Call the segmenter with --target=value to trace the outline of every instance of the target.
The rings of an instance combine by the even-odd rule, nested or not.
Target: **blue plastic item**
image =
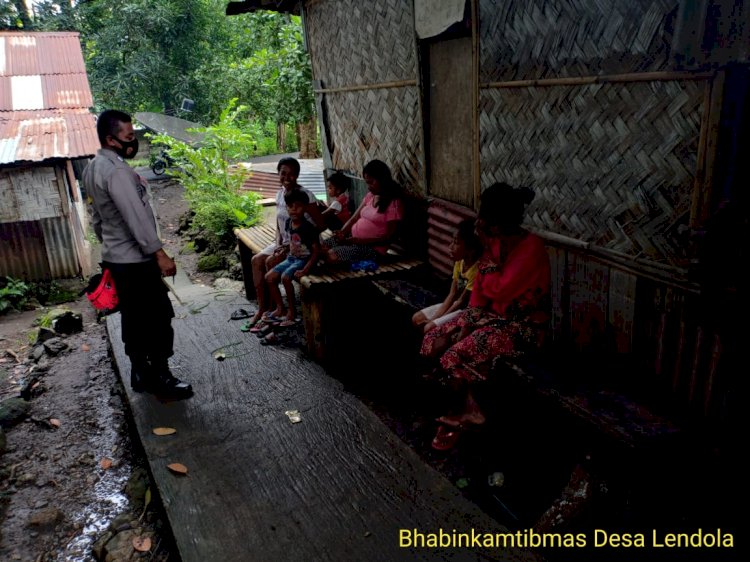
[[[378,269],[378,265],[375,261],[369,260],[364,260],[360,261],[351,263],[351,271],[374,271]]]

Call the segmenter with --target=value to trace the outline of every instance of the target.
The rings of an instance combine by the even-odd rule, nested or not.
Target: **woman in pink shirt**
[[[333,237],[323,244],[329,249],[325,257],[328,263],[354,262],[364,260],[377,260],[386,254],[389,242],[394,238],[403,215],[403,207],[401,199],[401,188],[392,178],[391,171],[385,163],[379,160],[372,160],[363,168],[363,176],[369,190],[359,207],[339,232],[335,232]]]

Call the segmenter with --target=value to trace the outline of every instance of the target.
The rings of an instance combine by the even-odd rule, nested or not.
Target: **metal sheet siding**
[[[63,32],[58,33],[0,32],[0,165],[21,161],[37,162],[53,158],[76,158],[93,156],[99,147],[95,129],[95,116],[88,111],[93,102],[77,33]]]
[[[11,223],[0,223],[0,275],[9,276],[26,280],[34,280],[49,279],[50,271],[42,228],[40,221],[27,221]]]
[[[71,32],[0,32],[0,38],[4,44],[4,48],[0,50],[0,54],[4,53],[4,64],[0,62],[0,75],[12,76],[27,75],[85,73],[85,66],[80,46],[79,34]]]
[[[0,165],[23,161],[39,162],[51,158],[77,158],[95,155],[100,145],[96,133],[95,116],[86,109],[62,109],[54,110],[0,112]]]
[[[472,219],[476,217],[473,211],[451,202],[439,199],[432,199],[427,209],[428,217],[428,259],[431,266],[436,270],[446,275],[452,274],[453,262],[449,255],[449,247],[459,224],[463,220],[468,218]]]
[[[68,217],[55,217],[39,220],[43,232],[48,264],[51,277],[56,278],[73,277],[79,275],[80,271],[72,230],[70,226]]]

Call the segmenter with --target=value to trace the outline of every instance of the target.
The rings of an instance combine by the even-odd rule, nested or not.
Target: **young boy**
[[[328,228],[332,230],[340,230],[352,215],[349,206],[349,199],[346,192],[348,189],[348,180],[344,174],[340,172],[336,172],[327,179],[327,193],[330,201],[329,206],[320,211]]]
[[[422,329],[424,334],[437,327],[446,323],[459,315],[468,304],[474,281],[478,273],[478,261],[482,253],[481,241],[475,232],[475,220],[466,219],[460,223],[449,248],[449,253],[454,262],[454,267],[451,287],[448,295],[443,302],[426,308],[414,314],[412,322],[415,327]]]
[[[319,235],[317,229],[305,219],[305,212],[310,200],[306,193],[300,190],[293,190],[284,195],[289,217],[286,222],[285,228],[289,236],[289,250],[286,259],[274,267],[266,276],[272,300],[276,306],[275,310],[271,313],[270,318],[276,318],[287,317],[279,325],[283,327],[294,325],[296,318],[296,306],[293,279],[298,279],[307,274],[312,266],[317,262],[320,252]],[[288,309],[286,312],[279,286],[280,280],[284,286],[288,301]]]

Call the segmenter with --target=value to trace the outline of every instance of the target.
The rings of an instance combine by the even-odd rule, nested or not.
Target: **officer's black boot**
[[[130,381],[131,387],[135,392],[143,392],[148,390],[148,384],[152,375],[151,374],[151,368],[148,362],[145,358],[131,358],[131,377]]]
[[[182,381],[174,376],[169,369],[168,362],[166,359],[162,360],[152,360],[151,368],[152,367],[154,385],[153,392],[161,396],[171,398],[190,398],[193,394],[192,385]]]

